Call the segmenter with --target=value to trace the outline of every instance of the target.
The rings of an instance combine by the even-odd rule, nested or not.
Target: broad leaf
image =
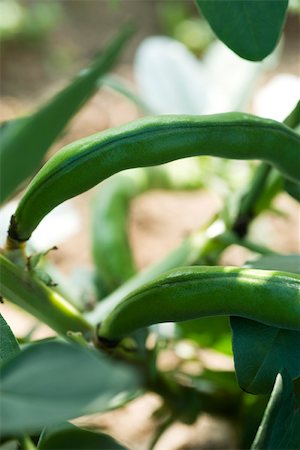
[[[108,435],[78,428],[70,423],[65,423],[58,426],[47,429],[42,434],[38,444],[38,449],[43,450],[99,450],[124,450],[125,448]]]
[[[294,450],[300,448],[300,405],[296,398],[292,381],[287,373],[284,371],[277,376],[276,382],[268,405],[263,419],[251,449],[255,450],[283,450]]]
[[[273,51],[279,39],[284,23],[288,0],[221,0],[196,0],[197,5],[215,33],[224,43],[236,53],[243,58],[254,61],[260,61]]]
[[[231,317],[231,323],[233,330],[233,347],[235,366],[238,380],[240,385],[245,391],[256,394],[264,394],[271,391],[278,372],[285,368],[291,377],[296,379],[300,374],[300,332],[271,327],[251,320],[234,317]]]
[[[4,360],[9,358],[19,353],[19,346],[17,341],[9,326],[4,319],[0,313],[0,360]]]
[[[106,357],[81,347],[59,342],[47,342],[32,345],[2,365],[0,380],[1,389],[0,420],[3,434],[37,431],[46,426],[87,413],[105,411],[117,407],[135,394],[139,384],[139,380],[135,371],[123,364],[113,362]]]
[[[91,96],[97,88],[99,78],[111,68],[131,32],[128,27],[120,32],[103,53],[86,69],[80,73],[69,85],[29,118],[19,120],[10,126],[4,126],[1,142],[1,166],[6,168],[1,175],[0,203],[7,199],[37,168],[49,147],[59,135],[73,116]],[[17,162],[22,158],[22,164]]]

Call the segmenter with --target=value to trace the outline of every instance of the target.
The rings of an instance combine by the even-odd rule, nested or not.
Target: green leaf
[[[294,450],[300,448],[300,407],[295,396],[293,384],[287,372],[284,371],[277,376],[276,382],[263,419],[251,449],[255,450],[283,450]]]
[[[109,88],[114,91],[125,97],[130,101],[137,106],[138,109],[146,115],[149,114],[154,114],[149,107],[138,94],[135,93],[131,88],[126,85],[126,81],[119,77],[111,75],[107,75],[102,77],[99,84],[100,87]]]
[[[19,442],[15,440],[10,440],[0,445],[0,450],[18,450],[19,448]]]
[[[218,38],[236,53],[243,58],[254,61],[260,61],[270,54],[274,49],[279,39],[284,24],[285,16],[288,4],[288,0],[223,0],[196,0],[196,3]]]
[[[245,391],[256,394],[263,394],[271,392],[273,386],[277,375],[282,369],[286,369],[289,374],[292,378],[297,378],[300,374],[300,332],[293,331],[272,327],[247,319],[231,317],[231,323],[233,331],[233,348],[235,365],[238,381],[240,385]]]
[[[79,74],[69,85],[29,118],[17,122],[15,126],[3,127],[7,129],[1,140],[1,166],[6,168],[1,175],[0,203],[7,199],[37,168],[46,152],[50,146],[64,129],[66,125],[73,116],[91,96],[97,88],[99,78],[111,68],[132,31],[128,26],[119,33],[103,53],[93,61],[91,65]],[[22,157],[22,164],[17,163]]]
[[[284,180],[284,188],[287,193],[297,201],[300,202],[300,186],[295,183],[292,182],[292,181],[285,179]]]
[[[126,448],[121,445],[108,435],[78,428],[72,424],[67,422],[55,427],[55,426],[50,427],[43,432],[38,443],[38,449],[43,450],[98,450],[121,450]]]
[[[0,358],[2,361],[11,357],[19,353],[19,346],[17,341],[9,326],[4,319],[0,313]]]
[[[300,274],[300,254],[292,254],[290,255],[267,255],[253,261],[246,261],[245,267],[268,270],[276,270]]]
[[[228,317],[215,317],[203,318],[177,323],[176,328],[179,332],[180,338],[192,340],[202,347],[207,348],[212,348],[220,352],[227,354],[232,354],[231,347],[231,335]]]
[[[1,390],[0,419],[3,434],[13,434],[27,433],[40,430],[46,426],[87,413],[107,411],[120,405],[133,396],[140,386],[139,378],[134,370],[120,363],[116,363],[104,356],[79,346],[76,346],[61,342],[45,342],[32,345],[2,365],[0,379]]]

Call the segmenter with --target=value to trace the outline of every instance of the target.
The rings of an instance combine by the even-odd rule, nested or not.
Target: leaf
[[[9,326],[4,319],[0,313],[0,358],[2,361],[11,357],[19,353],[19,346],[17,341]]]
[[[79,74],[69,85],[29,118],[17,122],[15,126],[9,126],[4,134],[1,140],[1,150],[0,155],[2,167],[6,167],[6,171],[2,171],[0,195],[0,203],[7,199],[37,168],[46,152],[65,127],[68,122],[97,89],[97,84],[100,77],[111,68],[126,41],[131,33],[131,28],[126,27],[119,33],[103,53],[94,60],[91,65]],[[17,163],[22,157],[22,164]]]
[[[58,426],[51,427],[45,430],[41,436],[38,445],[38,449],[43,450],[98,450],[121,450],[126,448],[121,445],[112,438],[106,434],[89,431],[79,428],[70,423],[66,422]]]
[[[229,322],[227,317],[215,317],[203,318],[177,323],[176,328],[179,332],[180,339],[188,339],[194,341],[200,346],[206,348],[212,348],[220,352],[227,354],[232,354],[231,347],[231,336]]]
[[[58,342],[47,342],[31,345],[12,359],[2,365],[0,379],[1,390],[0,419],[3,434],[19,434],[23,432],[27,433],[40,430],[46,426],[87,413],[107,411],[122,404],[132,396],[140,386],[138,376],[134,370],[120,363],[115,363],[104,356],[80,347],[57,341]]]
[[[288,0],[225,0],[220,1],[216,0],[196,0],[197,5],[219,39],[221,40],[236,53],[243,58],[254,61],[259,61],[263,59],[273,51],[279,39],[284,24],[285,16],[288,4]]]
[[[15,440],[10,440],[0,445],[0,450],[18,450],[19,448],[19,442]]]
[[[255,450],[283,450],[294,450],[300,448],[300,406],[296,399],[292,381],[286,371],[284,371],[277,376],[275,385],[261,424],[251,449]]]
[[[300,274],[300,254],[292,254],[290,255],[267,255],[255,260],[246,262],[245,267],[268,270],[276,270]]]
[[[282,369],[286,369],[288,374],[293,378],[297,378],[300,374],[300,332],[293,331],[272,327],[247,319],[231,317],[231,323],[233,330],[233,347],[235,367],[239,384],[245,391],[256,394],[265,394],[271,392],[273,386],[277,375]]]
[[[126,98],[134,104],[144,115],[153,114],[153,112],[138,94],[135,93],[131,88],[127,86],[127,81],[117,76],[110,75],[106,75],[101,78],[99,85],[112,90],[113,91],[118,93]]]
[[[284,188],[287,193],[297,201],[300,202],[300,186],[297,184],[287,179],[284,179]]]
[[[211,95],[213,88],[201,62],[191,53],[187,49],[183,44],[175,40],[165,36],[158,37],[150,37],[144,40],[139,47],[136,53],[134,63],[134,70],[136,81],[144,101],[152,111],[158,114],[203,114],[208,99]]]

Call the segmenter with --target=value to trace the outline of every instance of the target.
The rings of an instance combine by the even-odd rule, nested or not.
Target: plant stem
[[[249,226],[255,215],[254,207],[260,196],[265,186],[272,169],[271,165],[264,162],[259,165],[256,169],[254,173],[250,187],[248,191],[243,197],[241,201],[238,215],[232,227],[234,232],[242,239],[247,234]]]
[[[229,245],[236,244],[247,248],[254,252],[262,254],[274,254],[275,252],[267,248],[248,241],[239,239],[235,233],[226,230],[223,222],[218,218],[205,230],[196,231],[182,241],[181,245],[167,255],[164,259],[140,272],[130,279],[99,303],[93,311],[87,314],[87,318],[89,322],[95,325],[101,322],[128,294],[167,271],[180,266],[209,263],[212,264]]]
[[[255,215],[255,206],[261,195],[270,175],[274,170],[270,164],[264,162],[259,164],[255,171],[249,188],[247,192],[241,200],[239,212],[232,228],[235,233],[241,238],[245,237],[247,234],[248,228]],[[294,129],[300,124],[300,100],[291,113],[287,116],[283,122],[287,127]],[[273,195],[276,195],[276,190]],[[279,175],[281,179],[283,176]]]
[[[30,437],[26,435],[20,440],[22,446],[22,450],[37,450],[37,448]]]
[[[175,414],[171,414],[165,421],[158,429],[150,443],[149,446],[148,450],[153,450],[159,440],[166,430],[173,424],[176,419],[176,418]]]
[[[17,266],[0,253],[1,285],[1,294],[2,296],[31,314],[49,326],[58,333],[66,336],[69,331],[78,332],[85,334],[91,334],[92,330],[91,326],[78,310],[56,292],[50,289],[32,275],[25,270]]]
[[[205,231],[198,231],[192,234],[182,241],[179,247],[172,251],[163,259],[157,263],[152,265],[141,272],[138,273],[122,285],[98,304],[94,310],[87,315],[88,320],[95,325],[103,320],[129,293],[167,271],[179,266],[191,265],[198,261],[202,254],[207,254],[208,249],[210,248],[211,238],[208,231],[212,229],[212,226]],[[225,228],[221,227],[221,231],[223,232]],[[221,247],[219,243],[217,247]]]
[[[257,244],[254,243],[245,238],[244,239],[240,239],[234,232],[228,231],[218,237],[217,239],[225,244],[227,242],[227,246],[232,245],[234,244],[245,248],[250,250],[255,253],[258,253],[262,255],[271,255],[278,254],[278,253],[272,250],[267,247]]]

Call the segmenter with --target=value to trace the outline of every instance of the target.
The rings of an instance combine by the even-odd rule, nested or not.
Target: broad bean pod
[[[157,323],[184,321],[207,316],[233,315],[251,319],[272,326],[293,330],[300,331],[300,275],[282,272],[230,267],[217,267],[195,266],[174,269],[132,293],[109,314],[99,327],[99,337],[104,343],[117,342],[122,338],[138,329]]]
[[[11,241],[26,241],[44,216],[60,203],[89,189],[113,174],[128,168],[142,167],[162,164],[173,160],[200,155],[208,155],[236,159],[260,159],[271,163],[289,179],[299,182],[300,174],[300,136],[281,123],[242,113],[225,113],[209,116],[164,116],[141,119],[91,136],[70,144],[51,158],[32,181],[20,202],[15,214],[12,218],[9,234]]]

